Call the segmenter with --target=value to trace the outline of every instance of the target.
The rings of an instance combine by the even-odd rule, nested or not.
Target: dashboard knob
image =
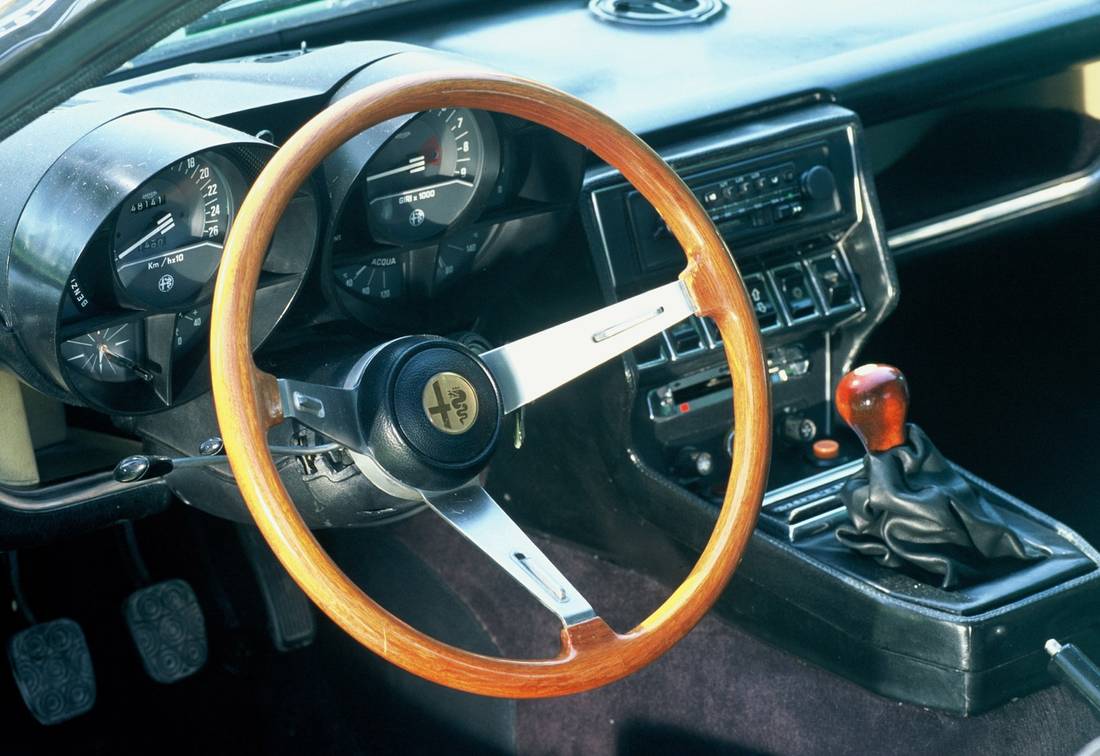
[[[677,472],[682,476],[691,477],[699,476],[704,477],[710,474],[714,468],[714,461],[712,456],[709,452],[697,450],[691,447],[684,447],[678,455],[675,467]]]
[[[788,440],[795,443],[810,443],[817,435],[817,427],[815,422],[801,413],[796,412],[787,415],[784,419],[782,426],[783,436]]]
[[[801,177],[801,183],[804,194],[811,199],[831,199],[836,191],[836,180],[831,170],[823,165],[815,165],[804,172]]]

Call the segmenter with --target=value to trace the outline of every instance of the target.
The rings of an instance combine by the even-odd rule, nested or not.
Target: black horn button
[[[468,465],[474,463],[491,450],[498,433],[500,406],[496,389],[483,366],[473,357],[445,342],[415,352],[398,368],[393,386],[393,404],[398,428],[411,447],[432,461],[446,465]]]
[[[498,389],[484,364],[462,344],[434,337],[404,336],[382,346],[369,360],[359,381],[361,422],[373,460],[387,474],[407,487],[431,491],[449,490],[471,481],[482,471],[494,451],[502,422],[502,407]]]

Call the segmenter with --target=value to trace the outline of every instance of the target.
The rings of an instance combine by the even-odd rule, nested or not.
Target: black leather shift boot
[[[849,480],[840,495],[852,522],[837,528],[836,535],[842,543],[888,567],[901,568],[910,565],[942,577],[942,588],[949,589],[1005,573],[1005,563],[1014,560],[1029,562],[1046,557],[1050,551],[1039,545],[1041,539],[1010,527],[995,507],[980,496],[948,463],[917,425],[907,425],[907,444],[879,453],[867,454],[863,473]]]

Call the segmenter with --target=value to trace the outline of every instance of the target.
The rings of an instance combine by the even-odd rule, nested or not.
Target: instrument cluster
[[[14,330],[29,361],[60,390],[93,407],[112,413],[141,414],[176,406],[209,390],[208,338],[212,296],[224,242],[245,194],[277,147],[244,131],[177,111],[151,108],[102,123],[72,145],[35,186],[16,227],[6,280]],[[575,206],[583,168],[583,151],[568,139],[519,119],[460,108],[441,108],[388,121],[354,138],[328,157],[290,204],[268,250],[257,291],[251,344],[258,349],[286,314],[307,280],[322,282],[303,323],[350,317],[376,335],[470,329],[496,282],[517,275],[552,245]],[[321,259],[318,278],[309,277],[318,251]],[[354,77],[344,87],[354,90],[366,84]]]

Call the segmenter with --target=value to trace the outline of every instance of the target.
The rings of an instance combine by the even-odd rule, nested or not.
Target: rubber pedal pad
[[[8,640],[8,654],[18,688],[30,712],[43,725],[55,725],[88,712],[94,705],[96,698],[96,686],[91,657],[83,631],[75,621],[63,618],[34,625],[17,633]]]
[[[125,600],[123,610],[126,622],[147,674],[155,681],[167,684],[178,682],[198,672],[207,663],[208,647],[204,618],[195,593],[188,583],[179,579],[171,579],[137,590]]]
[[[289,575],[260,536],[255,528],[241,525],[239,532],[245,552],[258,582],[267,618],[267,631],[273,646],[278,652],[286,652],[309,646],[314,641],[316,634],[316,624],[311,602]]]

